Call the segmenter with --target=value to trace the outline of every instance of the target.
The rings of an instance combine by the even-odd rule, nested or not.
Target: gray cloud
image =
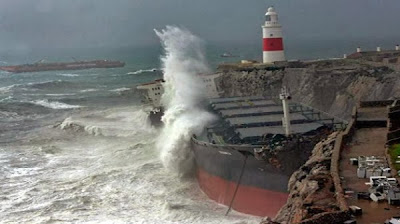
[[[386,37],[396,38],[400,36],[400,31],[398,27],[400,4],[399,0],[340,0],[331,1],[313,0],[254,0],[250,1],[236,0],[119,0],[112,1],[105,0],[0,0],[0,51],[6,49],[57,48],[106,47],[136,46],[157,44],[158,41],[153,31],[154,28],[161,28],[168,24],[184,26],[207,41],[221,43],[227,42],[238,43],[249,43],[258,42],[261,37],[261,27],[264,13],[269,5],[274,5],[279,13],[281,22],[284,26],[285,41],[289,43],[304,40],[342,40],[351,39],[380,40]]]

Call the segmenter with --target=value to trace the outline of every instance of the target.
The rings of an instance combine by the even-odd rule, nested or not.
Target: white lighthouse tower
[[[262,27],[263,33],[263,63],[270,63],[278,61],[286,61],[285,57],[283,44],[282,33],[282,27],[279,23],[278,19],[278,15],[275,11],[273,7],[269,7],[267,12],[265,15],[265,23]]]

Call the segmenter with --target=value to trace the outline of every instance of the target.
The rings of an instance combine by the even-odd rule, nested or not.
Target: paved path
[[[361,179],[357,177],[357,166],[350,165],[349,159],[353,157],[358,157],[359,155],[370,156],[381,156],[385,157],[385,150],[384,146],[386,141],[387,128],[366,128],[357,130],[350,145],[346,146],[341,155],[340,168],[340,176],[344,178],[342,181],[343,188],[355,191],[356,192],[368,192],[368,186],[364,183],[370,181],[367,179]],[[382,223],[386,220],[394,216],[400,216],[400,207],[389,206],[386,201],[381,203],[377,203],[366,200],[356,200],[355,196],[348,199],[348,205],[355,205],[363,209],[363,215],[357,218],[357,223]]]

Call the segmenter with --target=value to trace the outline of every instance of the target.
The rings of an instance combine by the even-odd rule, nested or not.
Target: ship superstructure
[[[163,83],[166,82],[162,79],[158,79],[151,82],[142,84],[137,86],[137,89],[142,91],[142,103],[150,107],[149,116],[152,125],[157,126],[161,126],[161,118],[164,113],[164,108],[161,99],[164,92],[164,88]],[[201,78],[204,89],[204,94],[208,99],[217,98],[222,93],[218,88],[216,84],[217,79],[220,77],[220,74],[201,74],[197,76]]]

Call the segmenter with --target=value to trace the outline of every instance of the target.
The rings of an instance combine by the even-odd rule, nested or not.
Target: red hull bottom
[[[252,215],[264,217],[266,216],[270,217],[274,217],[286,202],[288,197],[287,193],[273,191],[244,185],[240,185],[233,203],[232,208],[236,211]],[[208,197],[217,202],[228,206],[231,202],[237,183],[232,182],[216,176],[211,175],[198,167],[197,172],[197,177],[200,187]]]

